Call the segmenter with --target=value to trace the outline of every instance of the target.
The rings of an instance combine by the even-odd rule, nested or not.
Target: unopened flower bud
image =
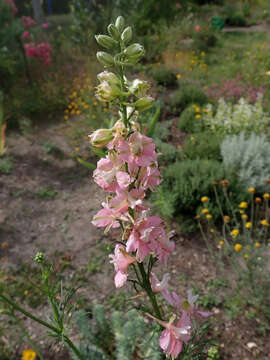
[[[35,255],[34,260],[35,262],[39,264],[40,264],[44,263],[45,257],[44,253],[40,252],[39,252]]]
[[[118,77],[114,73],[106,71],[103,71],[97,75],[97,77],[100,82],[105,81],[109,83],[109,84],[113,84],[120,85],[120,81]]]
[[[131,41],[132,37],[132,29],[130,26],[126,28],[125,29],[122,34],[121,37],[121,38],[126,45]]]
[[[103,81],[97,86],[96,97],[101,101],[106,101],[108,102],[113,100],[122,94],[121,90],[120,89],[116,84],[107,82],[108,81]]]
[[[125,21],[123,17],[122,16],[118,16],[115,22],[115,25],[117,29],[118,29],[120,33],[123,31],[125,25]]]
[[[135,108],[140,111],[144,111],[152,107],[154,99],[151,97],[149,96],[138,99],[135,103]]]
[[[100,52],[102,51],[96,53],[98,54],[96,55],[99,62],[106,66],[110,66],[114,65],[114,61],[113,57],[109,54],[105,52]]]
[[[144,48],[141,44],[135,43],[127,47],[124,51],[125,54],[128,58],[137,59],[139,60],[144,54],[145,53]]]
[[[111,50],[115,48],[118,44],[118,42],[111,37],[106,35],[95,35],[95,38],[98,44],[106,48]]]
[[[120,37],[120,33],[119,31],[114,24],[110,24],[107,28],[109,34],[113,39],[118,40]]]
[[[138,97],[140,97],[144,96],[149,88],[149,84],[145,81],[139,79],[135,79],[131,84],[129,88],[129,91],[133,94]]]
[[[106,146],[113,138],[112,130],[110,129],[98,129],[100,130],[96,130],[93,134],[89,135],[91,145],[96,146],[94,147],[102,148]]]

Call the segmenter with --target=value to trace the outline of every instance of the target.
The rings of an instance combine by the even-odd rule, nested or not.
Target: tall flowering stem
[[[160,345],[167,355],[176,358],[182,349],[182,344],[190,339],[190,335],[192,323],[191,316],[195,314],[194,299],[190,294],[190,300],[182,300],[174,293],[169,293],[168,286],[169,274],[165,274],[161,282],[152,271],[155,262],[160,262],[166,266],[168,256],[173,252],[175,245],[171,239],[173,232],[166,233],[162,218],[149,214],[150,208],[144,202],[147,191],[153,191],[162,181],[158,166],[158,157],[153,140],[141,133],[140,125],[136,120],[140,112],[151,108],[154,99],[147,94],[149,87],[148,82],[138,79],[129,81],[124,73],[125,67],[134,65],[144,56],[144,47],[137,43],[130,44],[132,39],[132,30],[130,26],[125,27],[125,20],[120,15],[115,23],[108,26],[108,35],[96,35],[97,43],[108,51],[99,51],[96,56],[106,69],[97,76],[100,83],[96,89],[96,96],[100,101],[113,103],[119,108],[119,118],[111,129],[100,129],[89,135],[91,145],[100,148],[107,148],[107,156],[98,161],[96,169],[93,174],[94,180],[99,186],[109,194],[98,213],[94,217],[92,223],[98,227],[104,227],[106,233],[112,228],[118,228],[122,229],[122,234],[115,246],[114,253],[110,255],[111,262],[114,266],[116,274],[114,279],[116,288],[124,286],[128,279],[131,267],[134,271],[137,280],[130,279],[137,291],[139,287],[149,297],[154,313],[149,315],[165,327],[160,339]],[[163,318],[161,309],[156,298],[157,293],[161,293],[179,315],[179,321],[173,326],[174,318],[167,323]]]

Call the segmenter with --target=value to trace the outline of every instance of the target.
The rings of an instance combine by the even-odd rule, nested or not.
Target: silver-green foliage
[[[81,341],[79,345],[80,350],[86,360],[95,360],[99,359],[104,360],[112,359],[123,360],[141,359],[158,360],[162,358],[158,343],[158,326],[154,324],[150,326],[140,314],[137,310],[133,309],[129,311],[125,314],[121,312],[115,311],[111,314],[111,319],[107,320],[105,314],[105,310],[103,306],[99,305],[94,305],[93,310],[93,316],[91,320],[84,311],[79,311],[76,317],[76,321],[81,337]],[[75,356],[74,359],[78,360]]]
[[[259,136],[253,133],[247,137],[244,132],[239,135],[228,136],[224,139],[221,145],[221,153],[223,160],[224,167],[228,170],[233,171],[238,175],[240,181],[247,187],[255,187],[257,190],[264,191],[266,186],[265,180],[270,177],[270,143],[264,135]]]

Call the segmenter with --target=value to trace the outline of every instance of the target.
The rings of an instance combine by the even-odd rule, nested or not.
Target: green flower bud
[[[131,41],[132,37],[132,29],[130,26],[126,28],[125,29],[121,35],[121,38],[125,44],[127,44]]]
[[[45,257],[44,253],[40,252],[39,252],[35,255],[34,260],[35,262],[39,264],[40,264],[44,263]]]
[[[107,28],[109,34],[113,39],[118,40],[119,40],[120,36],[119,30],[118,30],[114,24],[110,24]]]
[[[124,51],[124,52],[127,57],[129,62],[134,64],[138,61],[140,60],[140,59],[144,54],[145,53],[144,48],[143,46],[137,43],[135,43],[127,47]]]
[[[152,107],[154,100],[152,97],[148,96],[147,97],[143,97],[137,100],[134,105],[136,109],[140,111],[144,111]]]
[[[97,129],[93,134],[89,135],[91,145],[96,146],[94,147],[102,148],[106,146],[113,138],[112,129]]]
[[[118,42],[110,37],[111,36],[103,35],[95,35],[95,38],[99,45],[100,45],[106,48],[111,50],[115,48],[118,44]]]
[[[118,16],[115,22],[115,25],[117,29],[118,29],[120,33],[123,31],[125,25],[125,21],[123,17],[122,16]]]
[[[150,86],[149,85],[147,82],[139,79],[134,79],[129,87],[129,91],[134,95],[138,97],[142,97],[145,96],[146,93]]]
[[[96,89],[97,89],[95,96],[101,101],[105,101],[109,102],[113,100],[122,95],[122,93],[119,86],[115,85],[117,84],[110,83],[106,81],[102,81],[97,87]]]
[[[113,84],[120,85],[120,81],[118,77],[114,73],[106,71],[103,71],[97,75],[97,77],[100,82],[105,81],[109,83],[109,84]]]
[[[104,65],[106,66],[110,66],[114,65],[114,58],[109,54],[105,52],[99,51],[96,55],[99,62]]]

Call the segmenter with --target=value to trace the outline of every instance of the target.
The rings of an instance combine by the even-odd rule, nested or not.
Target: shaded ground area
[[[10,267],[17,269],[25,263],[31,264],[32,259],[36,252],[42,250],[51,258],[65,260],[68,265],[64,271],[65,279],[76,279],[83,276],[85,286],[79,290],[80,296],[84,298],[84,304],[95,300],[118,307],[123,301],[123,294],[131,290],[128,286],[123,290],[115,290],[113,282],[114,270],[108,260],[108,246],[117,236],[117,231],[106,237],[103,232],[93,227],[90,222],[93,216],[98,210],[105,195],[93,182],[89,170],[82,167],[72,158],[71,148],[63,133],[65,124],[59,124],[43,129],[38,129],[31,135],[27,137],[10,135],[7,142],[9,155],[13,158],[13,169],[10,175],[0,175],[0,201],[1,213],[0,222],[1,268],[8,274]],[[212,334],[219,345],[223,359],[260,360],[269,359],[269,338],[259,336],[256,332],[255,322],[238,319],[230,320],[223,314],[222,302],[212,306],[214,317]],[[209,262],[209,256],[199,236],[185,237],[178,232],[176,238],[176,250],[171,258],[168,266],[173,275],[172,283],[182,293],[195,283],[203,290],[210,279],[215,279],[214,267]],[[37,343],[43,348],[46,359],[69,359],[64,350],[47,343],[45,332],[31,322],[27,320],[27,327]],[[52,155],[45,151],[44,144],[49,141],[55,143],[59,151]],[[46,303],[37,307],[32,311],[46,317],[48,310]],[[3,341],[7,342],[10,335],[6,332],[3,336]],[[257,345],[251,349],[246,345],[251,341]],[[25,345],[17,344],[18,355]],[[172,225],[177,231],[177,224]],[[160,273],[167,272],[163,268]]]

